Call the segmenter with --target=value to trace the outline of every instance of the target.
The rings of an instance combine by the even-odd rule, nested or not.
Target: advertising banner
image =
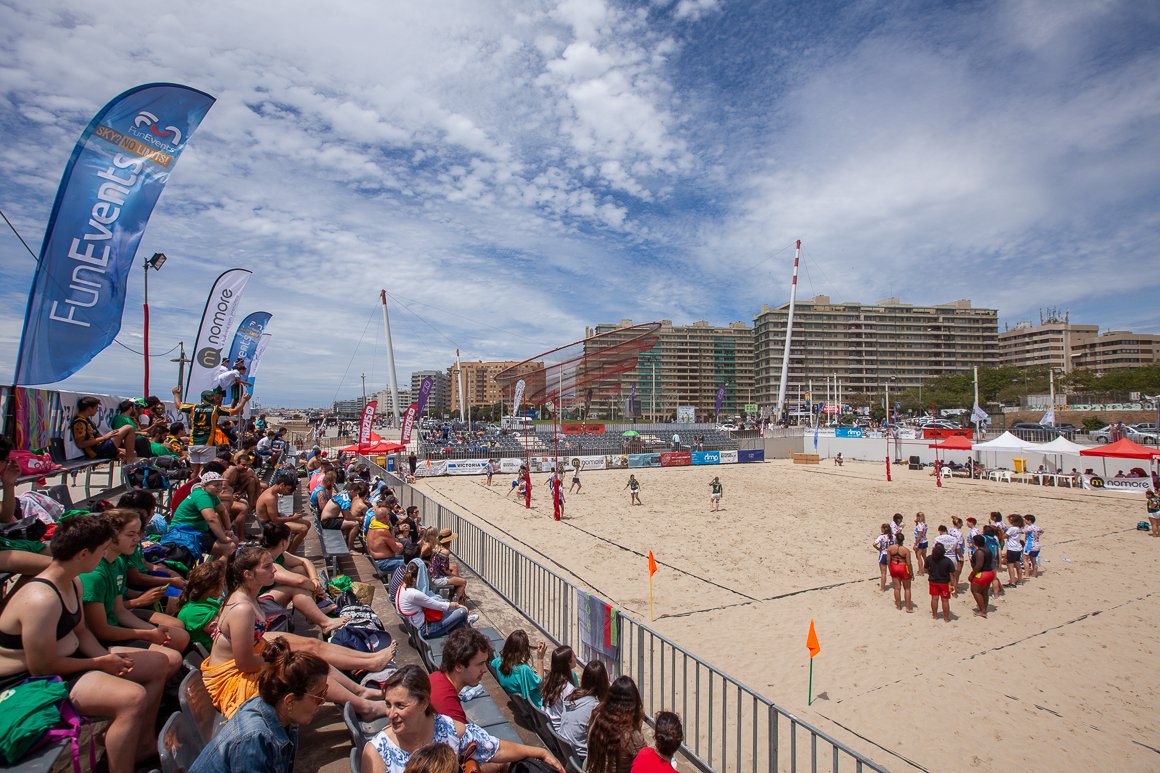
[[[421,382],[419,392],[415,402],[417,409],[417,415],[421,416],[433,388],[433,379],[430,377],[424,377]]]
[[[970,428],[954,429],[927,428],[921,430],[923,439],[945,439],[957,436],[972,439],[974,430]]]
[[[419,403],[414,401],[406,410],[401,420],[401,425],[402,429],[400,442],[405,445],[409,444],[411,439],[415,422],[420,410]]]
[[[272,314],[268,312],[259,311],[250,314],[240,323],[235,333],[226,364],[232,368],[234,363],[241,359],[247,368],[246,379],[249,380],[252,363],[257,351],[262,336],[269,324]]]
[[[629,457],[623,453],[619,455],[608,455],[604,457],[605,461],[605,465],[607,469],[623,469],[629,467]]]
[[[566,423],[561,424],[561,433],[567,435],[575,435],[588,434],[595,435],[604,434],[606,429],[604,424]]]
[[[631,454],[627,456],[628,468],[661,467],[660,454],[653,453],[651,454]]]
[[[524,463],[524,459],[514,458],[502,458],[499,462],[499,471],[502,473],[516,473]]]
[[[488,461],[487,459],[472,459],[468,460],[446,460],[446,472],[450,475],[475,475],[485,473]]]
[[[524,379],[520,379],[516,383],[513,399],[513,407],[511,413],[512,416],[518,416],[521,402],[525,392],[526,384]]]
[[[367,402],[361,415],[358,434],[357,441],[360,446],[365,445],[370,443],[374,418],[377,407],[377,401],[371,401]]]
[[[1145,494],[1151,487],[1151,481],[1150,477],[1130,478],[1124,478],[1106,477],[1098,475],[1083,475],[1083,488],[1090,490],[1108,491],[1118,493],[1128,493]]]
[[[677,423],[695,423],[695,406],[677,406],[676,413],[676,419]]]
[[[734,464],[738,463],[738,450],[723,450],[719,452],[719,464]]]
[[[79,370],[113,341],[121,326],[128,276],[152,211],[182,151],[215,100],[212,96],[179,84],[158,83],[141,85],[126,91],[105,105],[84,129],[65,168],[48,222],[28,300],[15,374],[15,384],[46,384],[60,381]]]
[[[186,402],[197,402],[203,390],[213,389],[215,373],[228,355],[226,349],[230,341],[228,337],[236,315],[242,294],[251,275],[251,271],[244,269],[232,269],[220,274],[207,299],[197,337],[184,396]]]
[[[261,336],[250,360],[247,374],[247,378],[252,384],[247,387],[247,391],[252,395],[256,381],[256,377],[264,354],[268,346],[271,336],[268,332],[261,335]],[[249,408],[249,404],[247,404],[247,411]]]
[[[547,456],[533,456],[529,459],[531,472],[549,472],[555,469],[555,458]]]
[[[764,462],[764,449],[754,449],[744,450],[738,450],[738,462],[743,463]]]
[[[715,465],[720,463],[720,453],[717,451],[710,451],[696,452],[691,452],[691,464],[696,465]]]
[[[431,477],[447,475],[447,461],[443,460],[425,460],[418,465],[415,473],[416,477]]]
[[[716,394],[715,405],[715,413],[720,414],[726,391],[722,385],[718,390]]]
[[[692,465],[691,452],[669,452],[660,454],[660,467],[688,466]]]
[[[835,436],[839,438],[863,438],[863,431],[861,427],[848,428],[846,427],[840,427],[835,429]]]
[[[562,464],[568,469],[595,470],[607,469],[607,457],[603,456],[574,456],[569,458]]]

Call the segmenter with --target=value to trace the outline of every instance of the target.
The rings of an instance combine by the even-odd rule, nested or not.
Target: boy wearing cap
[[[238,547],[238,540],[233,531],[225,526],[229,521],[228,513],[220,498],[224,485],[223,475],[216,472],[205,472],[193,487],[188,495],[175,510],[170,529],[181,527],[198,534],[202,552],[211,552],[216,556],[226,556]]]

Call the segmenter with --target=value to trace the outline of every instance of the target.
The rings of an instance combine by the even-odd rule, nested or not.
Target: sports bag
[[[9,459],[16,462],[20,467],[21,475],[30,475],[34,474],[43,475],[50,473],[60,468],[47,453],[38,454],[25,450],[14,450],[9,453]]]
[[[81,726],[88,721],[79,715],[68,698],[69,688],[59,676],[29,677],[19,684],[0,692],[0,762],[12,766],[34,749],[67,739],[71,745],[74,771],[80,773],[79,746]],[[90,742],[90,770],[96,766],[95,754]]]
[[[32,515],[13,522],[0,525],[0,536],[8,540],[21,540],[35,542],[41,541],[47,532],[47,524]]]
[[[330,643],[362,652],[373,653],[386,649],[391,645],[392,639],[390,634],[376,628],[355,623],[348,623],[331,633]]]

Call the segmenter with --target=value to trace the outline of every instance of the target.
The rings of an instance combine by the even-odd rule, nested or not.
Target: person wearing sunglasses
[[[320,707],[326,700],[328,664],[312,653],[291,651],[287,641],[279,636],[265,647],[261,655],[266,662],[258,681],[258,695],[245,702],[209,742],[190,769],[190,773],[227,773],[232,770],[250,773],[292,773],[298,739],[298,727],[312,723]]]

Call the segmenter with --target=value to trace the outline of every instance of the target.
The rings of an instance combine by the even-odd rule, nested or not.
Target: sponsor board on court
[[[716,451],[700,451],[696,452],[691,452],[691,464],[696,465],[715,465],[720,463],[720,452]]]
[[[738,450],[723,450],[718,452],[719,456],[719,464],[734,464],[738,463]]]
[[[661,467],[660,454],[654,453],[650,454],[631,454],[627,456],[628,468]]]
[[[660,454],[660,467],[684,466],[688,466],[692,465],[691,452],[669,452]]]
[[[475,475],[485,473],[488,459],[469,459],[467,460],[449,460],[445,461],[447,474],[454,475]]]
[[[738,450],[738,463],[745,463],[764,462],[764,449],[750,449],[748,450]]]
[[[1151,479],[1147,477],[1137,478],[1123,478],[1105,477],[1097,475],[1083,475],[1083,488],[1090,490],[1101,490],[1122,493],[1146,493],[1151,487]]]

